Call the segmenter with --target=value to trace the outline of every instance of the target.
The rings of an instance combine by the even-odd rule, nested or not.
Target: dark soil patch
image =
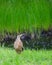
[[[24,32],[24,36],[21,36],[21,39],[23,43],[25,48],[36,49],[42,49],[40,48],[47,49],[52,49],[52,28],[47,30],[42,29],[41,31],[35,31],[32,33],[28,32]],[[2,46],[4,43],[4,46],[9,46],[13,44],[18,34],[15,32],[11,32],[13,33],[7,32],[5,30],[4,34],[0,33],[0,45]],[[19,34],[20,34],[20,33],[19,32]]]

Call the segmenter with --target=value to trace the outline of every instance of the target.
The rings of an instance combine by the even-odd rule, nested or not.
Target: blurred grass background
[[[24,30],[29,31],[27,30],[32,31],[35,29],[40,28],[49,29],[47,28],[51,25],[52,27],[52,1],[50,0],[0,0],[0,31],[4,32],[2,31],[6,30],[11,32],[16,31],[17,32],[21,31],[22,32]]]

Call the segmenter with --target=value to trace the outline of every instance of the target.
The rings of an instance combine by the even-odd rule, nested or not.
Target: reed
[[[0,0],[0,31],[4,32],[2,31],[6,30],[12,32],[14,31],[19,32],[20,31],[21,32],[25,30],[28,31],[28,30],[32,32],[34,29],[40,28],[49,29],[47,28],[51,25],[52,27],[52,0],[51,2],[47,0]]]

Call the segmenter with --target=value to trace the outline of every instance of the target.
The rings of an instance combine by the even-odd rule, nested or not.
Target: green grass
[[[52,50],[37,50],[39,51],[34,50],[30,51],[32,50],[24,50],[21,54],[17,54],[14,49],[6,48],[1,48],[0,46],[0,65],[52,65]]]
[[[34,31],[32,30],[34,29],[38,28],[36,27],[41,28],[41,27],[46,29],[50,26],[48,25],[52,25],[52,0],[51,2],[48,0],[0,0],[0,31],[2,31],[6,30],[12,32],[13,31],[17,31],[17,33],[20,29],[21,32],[24,30]]]

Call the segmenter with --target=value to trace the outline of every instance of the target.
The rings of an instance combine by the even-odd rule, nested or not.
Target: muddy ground
[[[40,48],[47,49],[52,49],[52,29],[45,30],[43,29],[40,31],[35,31],[31,33],[30,32],[26,32],[24,31],[23,33],[19,33],[20,34],[25,34],[26,35],[25,39],[22,40],[23,44],[25,48],[36,49],[42,49]],[[3,46],[3,45],[7,47],[13,45],[16,38],[18,34],[18,33],[15,32],[11,32],[13,33],[5,31],[4,30],[4,34],[3,35],[0,31],[0,45]],[[25,38],[23,36],[20,38]]]

